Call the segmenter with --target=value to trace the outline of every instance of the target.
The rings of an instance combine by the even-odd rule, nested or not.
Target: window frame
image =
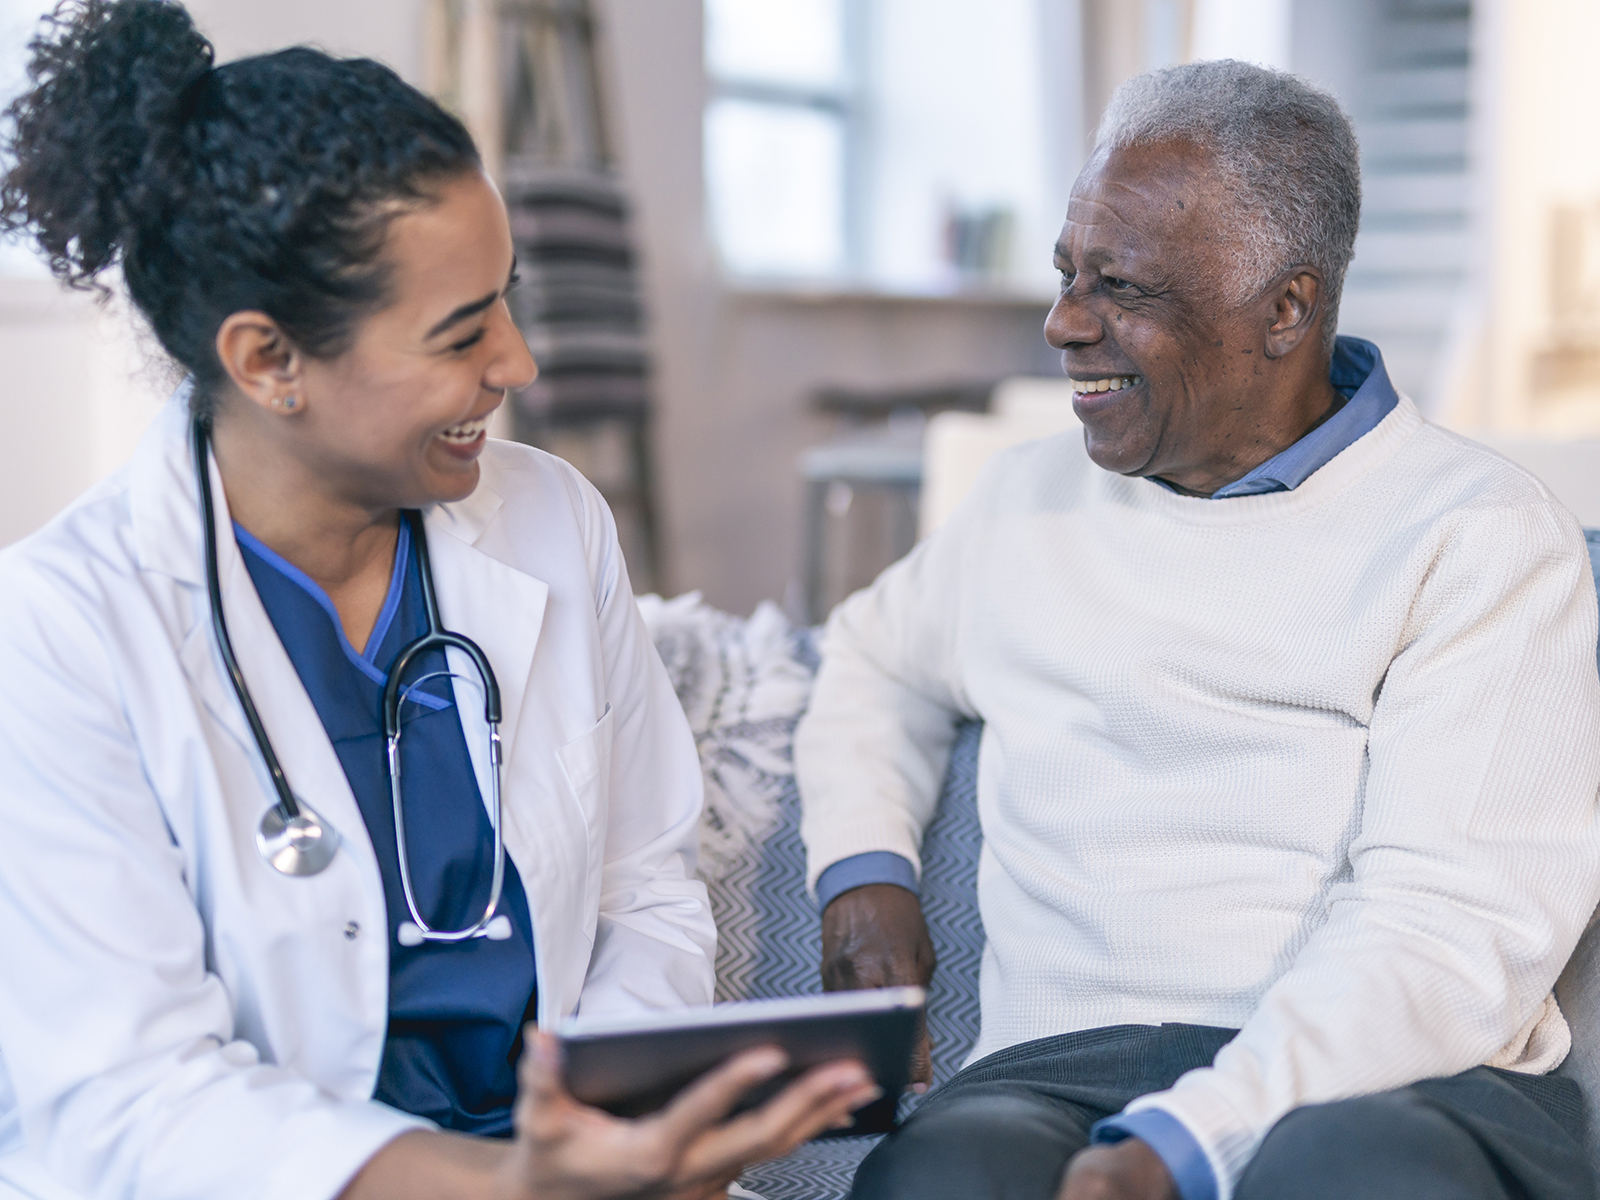
[[[839,0],[842,77],[836,85],[811,85],[719,75],[708,60],[704,35],[702,52],[707,84],[701,124],[718,101],[739,101],[793,111],[823,112],[838,122],[843,153],[840,167],[842,193],[840,197],[842,262],[837,272],[777,276],[733,270],[722,260],[719,233],[711,219],[709,187],[705,188],[706,214],[723,276],[738,289],[758,291],[813,290],[820,285],[858,285],[864,277],[868,174],[870,167],[868,58],[866,40],[870,23],[869,0]],[[707,164],[702,162],[702,180],[707,179]],[[710,19],[703,6],[703,20]]]

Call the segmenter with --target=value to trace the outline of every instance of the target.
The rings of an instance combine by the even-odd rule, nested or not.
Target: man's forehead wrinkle
[[[1212,208],[1208,202],[1217,182],[1210,173],[1174,154],[1152,162],[1148,157],[1114,158],[1080,179],[1069,200],[1068,218],[1070,223],[1120,226],[1140,236],[1145,241],[1163,242]]]
[[[1071,252],[1075,243],[1081,245],[1084,256],[1106,257],[1116,255],[1144,258],[1154,244],[1146,231],[1106,201],[1086,196],[1075,196],[1069,208],[1068,220],[1059,247],[1062,251]]]
[[[1183,194],[1173,194],[1180,189],[1174,186],[1177,181],[1163,178],[1153,178],[1147,175],[1130,178],[1125,175],[1113,174],[1104,184],[1108,189],[1127,194],[1137,202],[1141,202],[1156,210],[1171,210],[1174,205],[1181,210],[1194,202],[1193,188],[1185,187],[1181,189]],[[1185,179],[1183,183],[1189,183],[1193,180]]]
[[[1209,151],[1185,141],[1173,141],[1132,147],[1109,156],[1096,175],[1097,189],[1122,203],[1145,207],[1149,213],[1165,213],[1192,221],[1200,209],[1208,209],[1220,190],[1226,186]]]

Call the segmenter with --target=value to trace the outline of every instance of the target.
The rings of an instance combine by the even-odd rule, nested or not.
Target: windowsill
[[[727,279],[724,286],[729,297],[740,303],[817,305],[832,304],[905,305],[1005,308],[1049,308],[1054,301],[1054,294],[1003,285],[973,285],[943,289],[888,288],[846,282]]]

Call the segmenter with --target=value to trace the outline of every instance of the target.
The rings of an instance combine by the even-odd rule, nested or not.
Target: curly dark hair
[[[399,213],[434,200],[442,183],[481,164],[470,136],[461,123],[382,64],[362,59],[337,59],[305,46],[213,67],[213,49],[176,0],[64,0],[30,45],[29,89],[7,109],[9,163],[0,186],[0,230],[31,233],[57,277],[73,287],[95,287],[98,274],[119,261],[129,293],[168,353],[193,375],[202,412],[209,412],[225,373],[215,351],[216,332],[230,313],[258,309],[273,318],[301,351],[316,358],[335,357],[347,349],[362,318],[388,302],[392,272],[381,255],[389,223]]]

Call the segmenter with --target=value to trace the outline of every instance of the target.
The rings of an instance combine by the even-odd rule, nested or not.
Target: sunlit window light
[[[847,73],[843,0],[706,0],[706,55],[708,68],[714,79],[800,88],[835,89],[843,85]]]
[[[712,91],[704,122],[705,181],[711,233],[725,270],[735,277],[834,278],[850,274],[849,221],[850,172],[855,124],[849,18],[858,0],[706,0],[706,60]]]
[[[704,130],[711,218],[725,265],[734,273],[746,275],[826,276],[842,273],[846,266],[844,235],[844,134],[837,116],[812,109],[736,99],[720,99],[709,106]]]

